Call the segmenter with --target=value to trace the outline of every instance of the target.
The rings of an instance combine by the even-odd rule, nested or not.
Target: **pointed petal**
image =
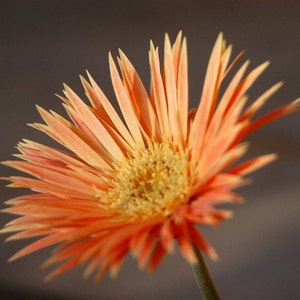
[[[169,253],[174,251],[174,230],[173,225],[171,219],[169,219],[163,223],[161,227],[160,234],[160,242],[166,251],[169,252]]]
[[[300,98],[299,98],[288,104],[278,108],[274,110],[269,113],[264,115],[256,120],[255,120],[246,127],[244,129],[240,134],[237,140],[237,141],[244,137],[246,135],[247,135],[263,126],[280,118],[289,114],[299,111],[300,107]]]
[[[31,253],[52,245],[56,244],[66,239],[66,237],[67,237],[65,233],[55,233],[53,234],[40,239],[37,241],[32,243],[21,250],[19,251],[9,259],[9,262],[13,261]]]
[[[108,132],[101,122],[97,119],[95,115],[89,107],[83,103],[81,99],[74,93],[74,91],[67,86],[65,86],[65,93],[70,101],[69,105],[73,107],[78,114],[80,119],[81,119],[100,144],[102,144],[106,150],[114,156],[114,158],[118,160],[124,157],[124,155],[121,150],[119,146],[116,142]]]
[[[55,117],[41,108],[38,109],[44,121],[49,125],[47,126],[37,124],[33,124],[32,126],[44,132],[72,151],[82,159],[90,165],[99,169],[107,168],[109,169],[110,167],[97,152],[92,149],[90,145],[84,141],[84,138],[79,136],[79,134],[76,130],[71,124],[67,123],[62,120]]]
[[[185,220],[179,224],[176,224],[176,235],[181,252],[190,264],[193,264],[197,262],[197,258],[196,258],[189,232],[188,227],[188,226]]]
[[[173,58],[170,41],[168,35],[165,35],[164,58],[164,83],[167,103],[169,122],[169,127],[171,131],[171,136],[175,139],[181,139],[180,135],[181,133],[179,126],[180,125],[179,120],[179,110],[177,97],[176,90],[176,82]]]
[[[198,108],[192,125],[191,132],[189,140],[194,144],[193,151],[194,152],[193,156],[197,160],[202,151],[204,136],[209,122],[209,118],[213,109],[215,105],[216,99],[216,91],[218,87],[220,62],[222,52],[223,44],[223,35],[219,34],[214,46],[208,65],[205,78],[203,90],[200,103]]]
[[[246,111],[245,111],[240,119],[240,121],[242,121],[246,119],[250,119],[251,117],[255,115],[255,113],[259,111],[259,110],[274,93],[284,84],[281,81],[273,86],[261,95],[252,105],[248,107]]]
[[[144,145],[143,137],[142,136],[139,122],[138,118],[136,114],[137,113],[133,103],[128,94],[121,80],[119,75],[115,64],[110,53],[109,58],[109,63],[112,81],[115,93],[120,107],[125,120],[131,134],[136,143],[141,146]]]
[[[151,76],[151,81],[150,85],[151,93],[154,105],[156,108],[156,112],[161,132],[167,136],[169,136],[169,132],[168,115],[166,98],[163,84],[160,69],[159,59],[157,49],[156,51],[152,42],[150,45],[149,60]]]
[[[85,87],[89,94],[91,99],[93,99],[92,102],[94,105],[97,113],[99,112],[100,116],[103,117],[103,112],[102,114],[103,108],[109,119],[109,123],[111,126],[115,126],[117,130],[131,147],[134,147],[135,143],[133,139],[128,130],[119,116],[111,104],[95,81],[89,73],[87,72],[88,77],[90,82],[91,82],[92,90],[87,83],[83,81]],[[107,117],[104,117],[105,120],[107,120]]]
[[[160,134],[159,129],[157,126],[157,118],[148,94],[138,74],[133,66],[123,52],[119,49],[120,56],[120,60],[119,62],[123,77],[125,86],[130,97],[135,104],[135,106],[137,109],[141,124],[145,131],[149,136],[150,138],[154,138]]]
[[[189,230],[189,234],[193,243],[194,246],[198,248],[205,253],[213,260],[217,260],[218,256],[214,249],[213,249],[205,239],[200,233],[200,232],[196,230],[193,226],[189,226],[188,228]]]
[[[179,119],[181,127],[181,133],[183,141],[185,142],[187,138],[188,116],[188,69],[187,54],[187,50],[186,39],[184,39],[183,42],[180,55],[179,62],[177,82],[177,96],[179,104]]]

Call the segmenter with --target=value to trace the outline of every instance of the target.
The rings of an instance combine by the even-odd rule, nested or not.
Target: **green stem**
[[[194,249],[198,262],[192,266],[194,267],[193,268],[194,274],[203,297],[206,300],[219,300],[221,299],[215,287],[204,260],[202,256],[201,252],[198,248],[194,247]]]

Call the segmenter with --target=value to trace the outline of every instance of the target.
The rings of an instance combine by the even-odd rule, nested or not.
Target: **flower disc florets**
[[[112,187],[100,201],[107,207],[115,209],[122,214],[133,220],[150,218],[170,215],[173,209],[179,205],[186,202],[189,190],[189,163],[187,153],[181,150],[175,149],[167,141],[162,143],[154,143],[147,149],[135,151],[133,155],[119,162],[116,166],[116,175],[112,182]]]

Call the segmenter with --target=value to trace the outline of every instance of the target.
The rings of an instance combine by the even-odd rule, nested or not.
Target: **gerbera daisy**
[[[34,123],[30,126],[45,133],[66,149],[54,148],[25,139],[18,144],[19,160],[7,161],[3,163],[32,176],[13,176],[4,178],[12,182],[9,186],[31,189],[34,193],[17,197],[6,202],[11,206],[3,211],[20,216],[3,228],[2,233],[16,232],[7,239],[12,240],[35,237],[39,238],[14,255],[13,260],[51,245],[60,244],[45,265],[60,264],[47,278],[49,279],[81,263],[87,263],[85,275],[95,272],[98,279],[108,270],[115,276],[128,252],[135,256],[140,267],[154,269],[165,254],[174,252],[174,242],[178,243],[180,251],[189,263],[194,264],[197,260],[197,249],[215,259],[217,254],[200,232],[198,225],[214,226],[232,215],[230,211],[218,209],[217,204],[240,201],[241,197],[232,191],[248,182],[244,176],[277,158],[274,154],[264,155],[239,164],[236,163],[247,151],[249,145],[242,142],[245,136],[264,125],[298,109],[299,99],[258,118],[254,118],[257,112],[280,87],[281,83],[275,84],[248,106],[246,92],[269,64],[264,63],[245,75],[249,62],[245,62],[231,78],[230,82],[221,95],[221,85],[239,59],[239,55],[229,64],[232,48],[226,44],[222,34],[217,37],[209,62],[201,98],[197,109],[188,110],[188,74],[186,41],[180,33],[172,46],[169,37],[165,37],[163,66],[161,71],[158,49],[151,42],[149,56],[151,80],[148,94],[137,72],[124,53],[120,51],[118,61],[120,72],[109,54],[109,63],[111,79],[122,116],[121,118],[88,72],[87,79],[80,78],[91,106],[84,103],[69,86],[64,86],[64,96],[59,96],[71,120],[37,107],[45,124]]]

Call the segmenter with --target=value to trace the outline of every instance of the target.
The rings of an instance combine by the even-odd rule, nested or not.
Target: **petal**
[[[82,77],[82,83],[86,91],[89,96],[91,103],[94,105],[96,114],[107,122],[111,127],[115,128],[118,133],[124,138],[128,145],[134,148],[135,143],[133,139],[128,130],[119,116],[113,107],[100,88],[88,72],[87,73],[88,77],[91,83],[91,87]]]
[[[90,165],[96,168],[101,169],[106,168],[111,169],[110,165],[105,161],[103,159],[84,139],[76,129],[72,125],[61,118],[57,119],[58,115],[52,116],[51,114],[40,108],[38,108],[40,113],[42,117],[48,125],[48,126],[37,124],[33,124],[32,126],[44,132],[56,140],[61,144],[75,153],[79,157]]]
[[[181,139],[180,135],[181,133],[179,126],[180,125],[179,120],[179,111],[177,95],[176,90],[176,82],[174,66],[173,57],[170,41],[168,35],[165,35],[164,58],[164,82],[166,97],[168,113],[168,117],[170,132],[170,136],[175,139]]]
[[[187,129],[188,123],[187,125],[188,117],[188,71],[187,54],[187,50],[186,39],[184,39],[182,45],[181,51],[180,54],[178,71],[177,84],[177,97],[179,104],[179,108],[180,112],[179,115],[179,119],[181,127],[181,133],[183,141],[185,142],[187,138]]]
[[[130,97],[135,104],[135,106],[138,111],[139,119],[143,128],[150,138],[154,138],[160,135],[159,129],[157,125],[157,119],[156,114],[151,102],[148,94],[138,74],[133,66],[123,52],[119,49],[120,57],[119,64],[121,69],[124,80],[125,86]]]
[[[187,223],[188,222],[184,221],[176,225],[175,229],[176,235],[181,252],[190,264],[194,264],[198,261],[197,260],[193,247],[193,244],[190,235]]]
[[[200,103],[193,121],[190,132],[189,141],[192,145],[192,156],[193,160],[197,161],[202,153],[203,147],[203,143],[206,130],[210,120],[211,114],[215,106],[216,101],[216,97],[219,86],[220,80],[220,63],[223,47],[223,35],[219,34],[213,49],[209,62],[206,73],[203,90]]]
[[[119,75],[115,64],[110,53],[109,58],[109,63],[112,81],[115,93],[120,107],[124,118],[131,134],[133,138],[137,144],[138,147],[144,145],[143,137],[142,137],[140,125],[137,115],[136,109],[125,88],[121,80]]]
[[[156,107],[156,112],[160,128],[161,133],[169,137],[169,129],[168,118],[167,103],[164,88],[160,71],[160,64],[158,55],[158,51],[154,47],[153,43],[150,43],[149,61],[150,67],[151,77],[150,88],[151,96],[151,100],[154,104],[155,109]]]
[[[174,227],[172,223],[171,219],[167,219],[162,225],[160,231],[160,242],[161,244],[168,253],[169,251],[169,253],[174,251]]]
[[[218,256],[214,249],[213,249],[201,234],[192,226],[188,226],[189,234],[193,243],[194,246],[198,248],[205,253],[213,260],[217,260],[218,258]]]
[[[67,86],[65,86],[65,95],[68,97],[69,101],[67,108],[68,110],[68,106],[74,107],[73,115],[77,114],[78,118],[77,119],[81,120],[85,124],[87,128],[96,139],[98,143],[104,147],[108,153],[112,154],[114,159],[118,160],[124,157],[124,155],[118,144],[116,142],[111,135],[97,118],[90,108],[82,102],[82,100]]]

